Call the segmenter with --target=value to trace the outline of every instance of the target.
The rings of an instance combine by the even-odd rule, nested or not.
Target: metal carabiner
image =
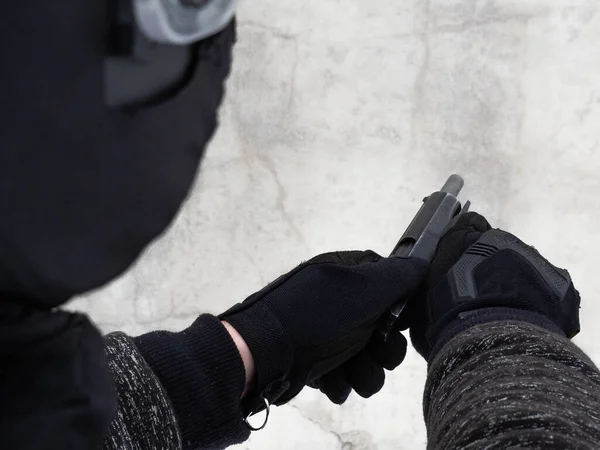
[[[265,409],[266,413],[264,421],[260,427],[256,427],[252,426],[249,422],[250,417],[254,416],[255,414],[254,412],[249,414],[244,420],[245,425],[252,431],[259,431],[263,429],[264,429],[267,424],[269,418],[270,412],[270,405],[269,401],[265,398],[263,398],[265,405]]]

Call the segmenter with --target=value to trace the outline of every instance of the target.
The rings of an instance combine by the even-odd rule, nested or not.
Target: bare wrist
[[[222,321],[222,323],[230,335],[236,346],[242,359],[244,366],[246,375],[245,388],[242,397],[244,397],[249,391],[253,383],[255,372],[255,366],[254,359],[247,344],[242,337],[234,327],[226,321]]]

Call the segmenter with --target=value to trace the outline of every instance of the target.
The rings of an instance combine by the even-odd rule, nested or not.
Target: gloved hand
[[[380,318],[393,305],[413,292],[425,279],[427,264],[418,259],[384,258],[371,251],[354,251],[324,254],[311,259],[221,315],[220,319],[232,325],[242,337],[250,349],[256,366],[256,384],[241,406],[248,412],[260,411],[264,397],[272,404],[284,404],[294,397],[308,384],[323,391],[334,403],[343,404],[352,388],[361,396],[368,397],[379,391],[384,383],[384,368],[390,370],[398,366],[405,357],[407,342],[400,332],[393,333],[386,341],[372,339]]]
[[[459,218],[454,227],[445,234],[440,243],[421,294],[404,312],[403,323],[410,326],[411,339],[416,350],[428,361],[443,344],[460,332],[474,325],[499,320],[520,320],[532,323],[571,337],[579,331],[579,311],[580,298],[567,271],[553,266],[532,247],[527,245],[511,234],[491,227],[485,218],[475,213],[467,213]]]

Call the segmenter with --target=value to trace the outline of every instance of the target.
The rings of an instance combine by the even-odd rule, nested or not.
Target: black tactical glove
[[[249,346],[256,364],[256,383],[250,395],[244,399],[243,408],[248,412],[260,411],[264,398],[277,405],[284,404],[297,395],[306,384],[320,389],[334,402],[340,404],[345,401],[352,388],[361,396],[368,397],[379,391],[384,383],[384,368],[390,370],[401,364],[406,352],[406,340],[399,332],[393,333],[385,343],[372,337],[380,318],[391,306],[411,293],[425,280],[426,262],[416,259],[384,258],[371,251],[351,251],[320,255],[303,264],[218,317],[228,322],[237,330]]]
[[[544,259],[533,247],[527,245],[511,234],[491,227],[485,218],[475,213],[468,213],[461,217],[454,226],[441,240],[435,257],[431,265],[422,295],[410,304],[402,320],[411,326],[410,334],[415,349],[428,360],[443,344],[460,332],[476,324],[499,320],[517,320],[526,321],[572,337],[579,331],[579,318],[578,314],[580,299],[566,270],[557,268]]]

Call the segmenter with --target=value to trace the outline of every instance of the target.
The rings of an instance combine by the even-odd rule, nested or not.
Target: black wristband
[[[457,335],[473,326],[491,322],[502,321],[515,321],[526,322],[535,325],[565,337],[564,331],[560,329],[557,325],[545,316],[543,314],[523,309],[503,307],[489,307],[468,311],[461,313],[445,327],[439,331],[432,341],[434,344],[433,349],[429,356],[428,361],[431,362],[435,356],[444,345]]]

